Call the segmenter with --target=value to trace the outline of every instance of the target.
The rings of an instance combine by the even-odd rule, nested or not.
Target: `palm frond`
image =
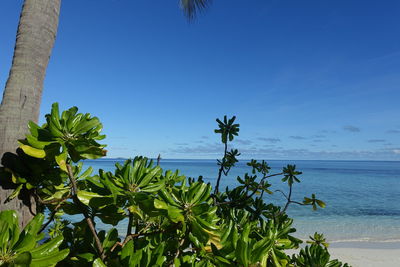
[[[189,20],[193,20],[198,12],[205,9],[211,4],[211,0],[180,0],[180,5],[185,15],[188,19]]]

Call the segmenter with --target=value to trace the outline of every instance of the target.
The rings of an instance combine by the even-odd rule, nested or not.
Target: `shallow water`
[[[289,215],[295,219],[295,226],[297,230],[296,236],[302,239],[306,239],[316,231],[324,233],[328,240],[333,243],[365,241],[374,242],[395,242],[400,241],[400,162],[374,161],[306,161],[299,160],[293,161],[269,160],[268,164],[272,167],[271,173],[280,172],[283,166],[290,164],[296,164],[298,169],[304,173],[299,176],[301,183],[294,185],[293,199],[301,201],[304,196],[309,196],[313,193],[327,204],[327,208],[314,211],[309,207],[292,205],[288,210]],[[192,177],[203,176],[205,181],[214,184],[217,174],[216,160],[162,160],[160,165],[164,170],[169,169],[174,170],[179,169],[181,174]],[[221,182],[222,189],[227,186],[231,187],[237,184],[236,177],[250,171],[245,161],[241,161],[231,171],[229,177],[225,177]],[[96,169],[113,170],[115,162],[123,160],[107,159],[92,161],[86,161],[86,166],[92,166]],[[271,177],[272,189],[287,190],[287,185],[278,177]],[[283,205],[286,200],[278,193],[265,196],[274,203]]]

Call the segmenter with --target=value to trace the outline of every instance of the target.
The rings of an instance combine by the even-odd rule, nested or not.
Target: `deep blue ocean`
[[[389,242],[400,241],[400,162],[391,161],[348,161],[288,160],[270,160],[271,173],[281,172],[283,166],[290,164],[296,164],[298,170],[304,172],[299,177],[302,182],[293,186],[293,199],[301,202],[304,196],[309,196],[313,193],[327,204],[327,208],[314,211],[309,207],[293,205],[288,209],[288,214],[295,219],[295,226],[298,230],[294,235],[305,240],[316,231],[324,233],[329,242],[352,242],[356,241]],[[197,177],[201,174],[206,181],[214,185],[218,171],[215,160],[171,160],[164,159],[160,164],[164,171],[168,169],[174,170],[179,169],[180,173],[188,177]],[[232,187],[238,184],[235,177],[242,176],[246,172],[250,172],[250,168],[246,165],[247,161],[241,160],[221,182],[223,190],[226,186]],[[102,159],[93,161],[86,161],[84,166],[91,166],[95,169],[113,170],[115,162],[124,160],[110,159]],[[283,183],[280,176],[269,178],[272,185],[271,190],[287,190],[287,184]],[[265,195],[266,200],[278,204],[285,205],[285,200],[279,192],[272,195]]]

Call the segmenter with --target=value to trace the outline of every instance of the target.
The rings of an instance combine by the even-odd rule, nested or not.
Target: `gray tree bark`
[[[0,107],[0,157],[7,152],[15,152],[18,145],[17,140],[23,138],[27,131],[27,124],[29,120],[36,122],[38,121],[44,79],[46,70],[55,40],[57,32],[61,0],[25,0],[22,9],[17,34],[12,65],[3,95],[3,97]],[[13,209],[19,211],[21,225],[25,226],[32,216],[32,213],[28,206],[19,199],[15,199],[7,203],[3,203],[6,199],[13,191],[5,180],[0,177],[0,210]]]

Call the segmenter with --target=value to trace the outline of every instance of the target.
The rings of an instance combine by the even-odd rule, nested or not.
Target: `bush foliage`
[[[217,161],[218,173],[215,189],[201,178],[187,178],[176,171],[165,171],[151,160],[141,156],[127,160],[122,164],[117,163],[113,172],[101,170],[93,176],[91,167],[85,169],[82,162],[86,159],[96,159],[106,155],[105,145],[99,143],[105,136],[101,135],[102,125],[98,119],[88,114],[82,114],[74,107],[59,114],[57,102],[52,107],[51,113],[46,115],[46,123],[40,126],[30,121],[29,126],[30,133],[22,140],[16,154],[9,154],[3,157],[3,171],[1,179],[10,179],[15,185],[15,191],[9,198],[30,194],[36,199],[38,214],[20,234],[15,211],[5,211],[0,214],[0,266],[203,266],[345,266],[337,260],[331,260],[323,235],[316,234],[305,248],[301,249],[299,254],[288,255],[287,250],[299,248],[302,241],[294,236],[293,220],[285,213],[290,204],[309,205],[314,210],[326,204],[313,195],[300,202],[292,199],[293,184],[300,182],[300,173],[293,164],[284,167],[280,173],[271,174],[269,165],[264,161],[251,160],[248,164],[250,171],[237,179],[238,186],[220,191],[219,183],[238,162],[239,150],[229,149],[229,145],[239,133],[239,124],[235,124],[235,117],[217,119],[218,127],[214,132],[220,134],[224,157]],[[288,187],[287,192],[279,191],[287,201],[283,208],[266,202],[268,194],[272,194],[270,177],[281,176]],[[122,220],[127,230],[118,232],[120,228]],[[108,226],[99,230],[99,221]],[[47,214],[46,223],[43,214]]]

